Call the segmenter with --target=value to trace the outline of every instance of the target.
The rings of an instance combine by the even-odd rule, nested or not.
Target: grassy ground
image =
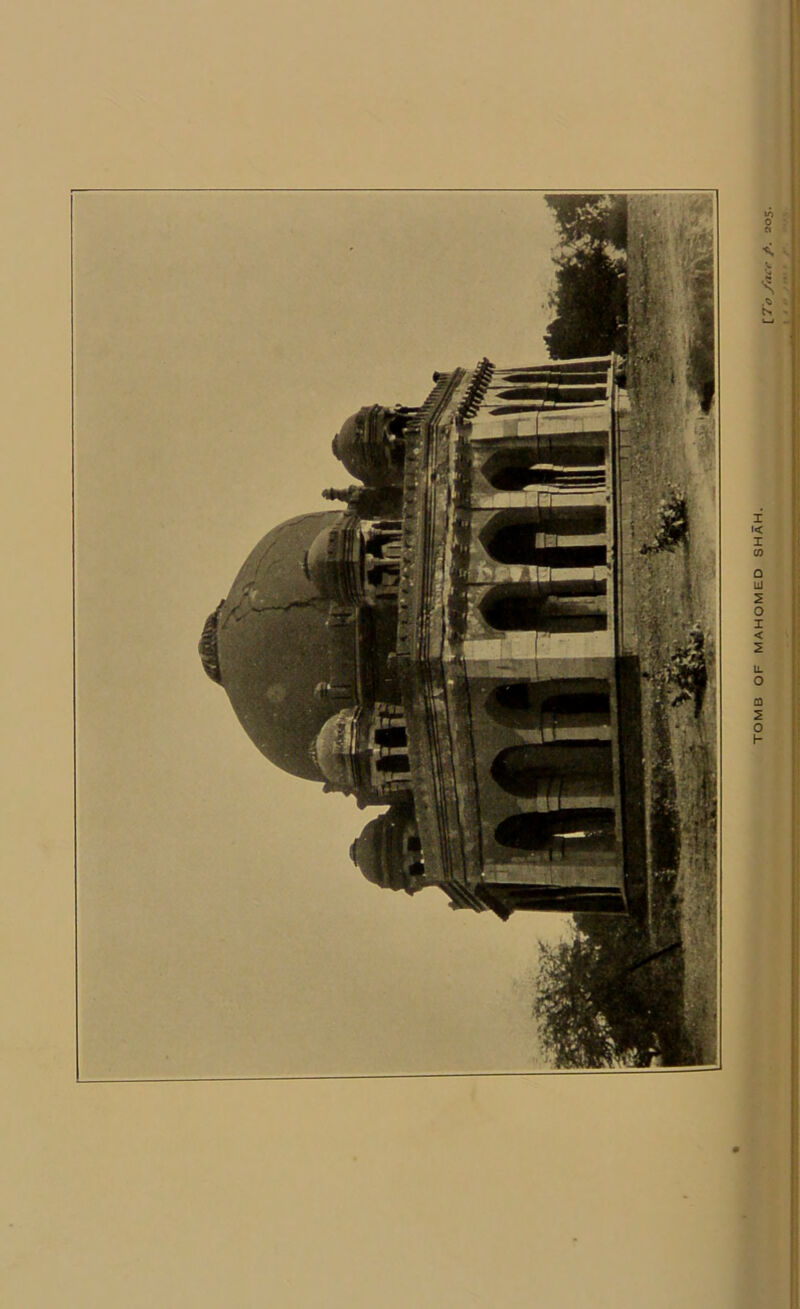
[[[664,987],[682,993],[681,1020],[666,1042],[665,1062],[711,1064],[717,1059],[717,896],[716,851],[717,744],[716,691],[716,590],[717,474],[714,360],[713,210],[711,198],[673,193],[630,197],[628,237],[629,349],[628,380],[634,431],[635,533],[642,545],[653,542],[658,527],[660,502],[675,487],[686,497],[687,537],[672,550],[653,550],[637,557],[637,619],[643,672],[643,720],[651,889],[649,927],[653,948],[679,938],[683,948],[652,966],[664,969]],[[677,705],[664,673],[675,649],[686,646],[695,625],[701,630],[707,680],[704,690]]]

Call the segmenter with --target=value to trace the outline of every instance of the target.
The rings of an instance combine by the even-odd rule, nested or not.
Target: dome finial
[[[198,650],[204,670],[211,680],[218,684],[222,682],[218,653],[217,640],[218,616],[224,604],[224,599],[219,602],[215,610],[206,619],[198,646]]]

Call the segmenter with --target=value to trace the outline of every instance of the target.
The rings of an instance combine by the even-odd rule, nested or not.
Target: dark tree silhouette
[[[595,973],[598,957],[597,949],[583,934],[576,932],[571,940],[552,945],[541,943],[534,1013],[537,1020],[542,1049],[556,1067],[564,1069],[588,1069],[612,1066],[621,1060],[622,1053],[618,1050],[610,1026],[598,1004]]]
[[[595,1068],[619,1065],[640,1066],[648,1063],[654,1040],[670,1062],[688,1062],[682,1034],[682,961],[679,940],[673,939],[655,948],[644,929],[628,917],[576,913],[574,931],[569,939],[554,946],[542,944],[534,1008],[543,1050],[557,1068]]]
[[[597,244],[607,243],[623,251],[627,246],[627,197],[623,194],[590,193],[586,194],[549,194],[544,198],[554,214],[561,238],[561,243],[567,245],[586,236]]]
[[[553,195],[545,197],[555,216],[559,241],[554,252],[555,284],[548,303],[555,315],[544,334],[549,355],[555,359],[627,351],[627,290],[625,244],[627,236],[627,203],[624,196],[585,195]]]

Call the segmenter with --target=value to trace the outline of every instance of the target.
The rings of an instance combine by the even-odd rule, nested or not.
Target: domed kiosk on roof
[[[387,812],[369,821],[351,846],[350,856],[365,878],[374,885],[413,894],[424,887],[424,867],[421,856],[421,844],[412,813],[408,809],[391,807]]]
[[[356,706],[341,710],[326,721],[311,746],[312,758],[332,789],[356,795],[362,805],[380,802],[410,788],[410,772],[407,739],[403,710],[398,706],[378,703],[370,707]]]
[[[392,409],[377,404],[363,407],[356,413],[347,418],[333,440],[332,449],[334,454],[351,474],[367,484],[377,487],[397,484],[402,481],[406,434],[410,418],[417,411],[400,406]]]
[[[340,511],[304,514],[271,530],[247,557],[227,597],[207,619],[200,641],[201,662],[209,677],[223,686],[242,725],[264,756],[287,772],[389,811],[368,823],[351,852],[368,881],[392,889],[442,888],[454,908],[489,909],[504,919],[517,909],[618,912],[643,910],[645,867],[637,634],[628,609],[633,562],[628,404],[615,355],[498,369],[485,358],[474,368],[434,374],[434,388],[419,408],[368,406],[346,421],[334,441],[334,453],[363,485],[323,493],[346,504]]]
[[[305,557],[303,570],[321,596],[347,604],[360,603],[364,597],[364,543],[360,528],[360,519],[354,514],[341,514],[333,524],[325,526],[315,538]]]
[[[368,748],[363,710],[359,708],[349,708],[340,711],[328,719],[320,730],[311,748],[312,757],[332,789],[350,793],[369,788],[368,761]]]

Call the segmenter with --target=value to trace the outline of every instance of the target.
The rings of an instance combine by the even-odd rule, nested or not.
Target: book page
[[[12,459],[5,506],[15,639],[8,711],[7,1208],[2,1283],[11,1304],[464,1305],[790,1305],[791,938],[790,783],[790,218],[787,151],[788,15],[776,6],[702,4],[657,11],[568,6],[328,12],[92,6],[45,25],[19,7],[9,21],[7,250],[11,251],[4,336]],[[589,1018],[543,1003],[577,960],[594,966]],[[568,270],[592,266],[605,280],[570,338]],[[242,635],[267,616],[256,663]]]

